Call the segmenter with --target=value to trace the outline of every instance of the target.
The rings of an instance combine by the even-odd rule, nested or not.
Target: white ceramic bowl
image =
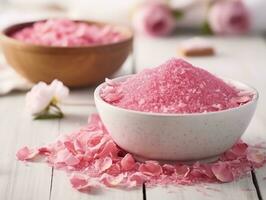
[[[120,147],[134,154],[138,157],[146,159],[191,161],[192,160],[211,160],[231,147],[242,135],[248,126],[254,113],[258,99],[258,92],[253,88],[237,81],[229,80],[225,80],[238,88],[249,90],[255,93],[253,100],[239,107],[216,112],[185,114],[170,114],[142,112],[124,109],[112,105],[104,101],[99,94],[100,90],[107,83],[103,83],[95,89],[94,96],[97,109],[104,124],[114,140]],[[128,76],[115,79],[113,81],[124,81]]]

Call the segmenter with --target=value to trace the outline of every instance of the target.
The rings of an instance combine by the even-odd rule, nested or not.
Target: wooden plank
[[[172,186],[162,187],[150,188],[146,189],[147,191],[147,200],[158,200],[162,199],[167,200],[172,200],[176,199],[185,200],[195,199],[200,200],[210,199],[221,200],[227,199],[234,200],[257,200],[257,194],[255,189],[251,181],[248,180],[251,178],[245,178],[235,182],[223,184],[211,184],[191,186],[177,186],[179,187]]]
[[[239,59],[243,66],[247,69],[248,73],[246,80],[258,90],[260,95],[259,100],[258,107],[254,118],[247,131],[249,133],[244,135],[244,139],[251,143],[255,143],[259,141],[264,143],[265,148],[266,146],[266,123],[265,125],[266,117],[266,108],[264,104],[266,101],[266,81],[265,77],[266,71],[266,42],[262,39],[258,39],[257,42],[253,42],[253,44],[248,46],[248,49],[244,50],[244,55]],[[255,173],[258,184],[258,188],[260,192],[262,199],[266,199],[266,166],[255,170]],[[241,47],[244,48],[244,46]],[[240,58],[240,52],[239,55]]]
[[[49,200],[49,194],[51,174],[51,168],[45,164],[35,163],[24,163],[16,160],[16,151],[20,148],[25,145],[32,147],[42,145],[50,141],[56,137],[58,128],[58,121],[36,121],[32,120],[31,116],[26,113],[24,109],[24,95],[13,95],[0,98],[0,113],[1,117],[0,122],[0,144],[1,148],[0,153],[0,200],[33,200],[37,199],[42,200]]]
[[[81,193],[73,189],[70,184],[66,174],[64,172],[55,170],[54,172],[52,188],[51,196],[51,200],[55,200],[60,199],[68,200],[97,199],[133,199],[142,199],[142,190],[140,189],[129,191],[113,189],[104,189],[98,193],[92,195]],[[64,106],[64,110],[66,114],[66,117],[60,121],[60,133],[63,134],[71,133],[71,131],[77,130],[87,123],[88,116],[92,113],[96,113],[96,109],[94,107],[82,106]]]
[[[255,173],[258,185],[260,192],[260,196],[261,194],[262,199],[266,199],[266,167],[264,166],[265,167],[256,170]]]
[[[246,82],[257,88],[260,92],[260,102],[266,102],[265,90],[266,84],[265,77],[266,67],[266,47],[261,37],[234,37],[232,38],[208,38],[213,44],[217,51],[217,56],[211,57],[185,58],[190,62],[197,66],[200,66],[219,76],[231,78]],[[147,199],[197,199],[205,199],[206,197],[205,192],[210,198],[221,199],[257,199],[256,191],[253,183],[251,177],[247,177],[237,182],[219,185],[207,185],[207,187],[212,187],[214,190],[209,190],[203,187],[203,192],[198,192],[197,186],[177,188],[161,188],[147,189]],[[136,45],[136,63],[137,71],[140,71],[144,68],[156,66],[170,58],[178,56],[177,54],[178,46],[186,37],[180,37],[176,38],[156,39],[137,38]],[[259,103],[257,112],[249,127],[245,133],[243,138],[248,141],[253,143],[258,141],[266,131],[264,124],[266,119],[266,113],[265,106]],[[259,179],[260,188],[265,188],[266,184],[261,174],[265,174],[265,168],[257,171],[257,175]],[[262,189],[263,196],[266,192]]]

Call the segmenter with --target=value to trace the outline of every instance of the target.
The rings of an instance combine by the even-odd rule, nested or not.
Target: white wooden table
[[[162,199],[166,200],[179,199],[215,199],[256,200],[266,199],[266,167],[256,170],[249,176],[235,182],[224,184],[210,184],[191,186],[146,188],[145,187],[130,191],[111,189],[104,190],[98,194],[92,195],[85,194],[78,192],[71,188],[70,184],[64,172],[55,170],[43,163],[23,163],[16,160],[15,154],[18,149],[24,145],[37,146],[53,141],[58,135],[68,133],[86,124],[88,115],[96,111],[92,98],[93,87],[88,89],[76,90],[71,92],[70,104],[62,106],[66,116],[63,120],[43,121],[33,121],[29,115],[24,111],[24,94],[20,93],[14,93],[8,96],[0,97],[0,200],[57,200],[62,199],[67,200],[90,199]],[[202,58],[188,58],[194,64],[202,67],[218,75],[240,80],[249,83],[258,89],[260,93],[260,98],[257,111],[247,131],[245,132],[244,139],[249,142],[266,141],[266,108],[264,104],[266,101],[266,42],[262,36],[242,37],[230,38],[210,38],[217,49],[218,55],[214,57]],[[164,39],[151,39],[137,38],[135,42],[135,48],[134,55],[129,58],[123,68],[120,74],[124,74],[136,72],[146,67],[155,66],[172,57],[177,56],[177,44],[186,37],[177,36],[179,37]]]

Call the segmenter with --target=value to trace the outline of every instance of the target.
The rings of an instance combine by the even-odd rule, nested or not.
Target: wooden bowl
[[[133,33],[129,28],[112,25],[120,32],[125,35],[125,39],[115,43],[83,47],[56,47],[31,44],[20,41],[10,37],[11,34],[25,27],[32,25],[35,22],[28,22],[26,23],[22,23],[10,26],[3,30],[0,36],[0,41],[3,52],[8,63],[11,66],[21,75],[30,81],[35,83],[41,81],[49,83],[55,79],[59,79],[66,85],[70,87],[81,87],[96,84],[119,69],[132,50],[133,42]],[[102,26],[107,24],[97,22],[83,21],[89,24],[94,24]]]

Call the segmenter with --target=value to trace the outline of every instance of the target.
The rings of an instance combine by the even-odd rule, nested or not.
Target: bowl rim
[[[5,41],[14,45],[18,47],[26,48],[25,47],[34,49],[38,49],[40,48],[50,50],[79,50],[83,49],[85,50],[92,49],[94,50],[100,48],[113,46],[118,45],[132,41],[133,41],[134,36],[133,31],[129,26],[121,25],[110,23],[100,21],[86,20],[81,20],[66,18],[72,21],[78,22],[82,22],[90,24],[103,25],[109,25],[118,28],[122,33],[122,30],[127,33],[125,38],[116,42],[109,43],[103,44],[97,44],[85,46],[69,46],[71,47],[63,46],[52,46],[37,44],[28,43],[12,38],[9,34],[10,30],[11,30],[16,27],[19,26],[18,30],[19,30],[28,26],[32,25],[33,23],[40,22],[53,19],[62,19],[60,18],[46,18],[44,19],[25,21],[20,23],[16,23],[5,27],[5,28],[1,30],[0,35],[0,41]]]
[[[161,117],[159,116],[170,117],[181,117],[200,116],[215,115],[229,112],[238,110],[242,108],[246,107],[257,102],[259,98],[259,92],[254,87],[242,82],[229,78],[220,77],[216,76],[219,78],[223,80],[228,83],[228,82],[237,85],[241,85],[245,87],[250,89],[250,91],[254,92],[254,95],[252,100],[247,103],[244,104],[237,107],[227,109],[218,111],[214,111],[202,113],[162,113],[148,112],[133,110],[123,108],[116,106],[113,105],[103,100],[100,95],[100,89],[108,83],[104,82],[97,86],[95,90],[94,91],[94,101],[98,100],[99,101],[105,105],[110,107],[110,108],[119,110],[125,112],[129,112],[129,113],[142,115],[149,116],[154,116]],[[135,74],[130,74],[132,75],[127,75],[121,76],[113,79],[111,80],[118,81],[122,81]]]

